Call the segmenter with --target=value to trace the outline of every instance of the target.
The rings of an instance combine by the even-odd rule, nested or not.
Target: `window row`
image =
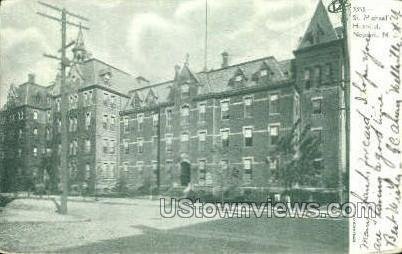
[[[313,68],[306,68],[304,71],[304,78],[303,76],[304,82],[304,86],[306,89],[310,89],[312,87],[319,87],[324,82],[329,82],[333,79],[333,75],[332,64],[330,63],[325,63],[327,64],[311,67]]]
[[[89,106],[93,104],[94,104],[94,100],[93,91],[91,90],[87,91],[84,91],[82,94],[82,102],[83,106]],[[78,107],[79,101],[79,95],[76,93],[68,96],[68,108],[70,109],[74,109]],[[61,108],[61,98],[59,97],[54,100],[54,103],[56,112],[60,112]]]
[[[115,140],[103,139],[103,153],[108,154],[114,154],[115,152],[116,141]]]
[[[113,130],[112,131],[116,129],[116,117],[115,115],[111,115],[105,114],[103,115],[102,126],[104,130],[111,130]]]

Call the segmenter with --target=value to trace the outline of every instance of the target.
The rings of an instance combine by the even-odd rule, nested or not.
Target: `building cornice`
[[[93,89],[98,89],[107,91],[116,95],[118,95],[122,97],[129,98],[131,97],[127,95],[119,92],[110,88],[98,85],[99,84],[95,84],[93,85],[92,85],[81,88],[78,89],[79,92],[85,91]]]

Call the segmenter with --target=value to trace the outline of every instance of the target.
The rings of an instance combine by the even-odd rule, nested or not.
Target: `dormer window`
[[[109,84],[110,78],[111,80],[111,73],[107,72],[109,73],[104,74],[104,77],[103,78],[105,83],[108,84]]]
[[[242,75],[239,75],[235,76],[235,81],[237,82],[241,82],[243,80],[243,76]]]
[[[264,77],[268,75],[268,70],[266,69],[264,69],[260,71],[260,77]]]

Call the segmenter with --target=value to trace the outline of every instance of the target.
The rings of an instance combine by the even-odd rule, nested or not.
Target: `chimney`
[[[221,67],[223,68],[228,67],[229,63],[229,55],[225,50],[222,54],[221,52],[222,58],[222,62]]]
[[[28,81],[30,84],[34,84],[35,82],[35,74],[31,73],[29,74],[28,75]]]

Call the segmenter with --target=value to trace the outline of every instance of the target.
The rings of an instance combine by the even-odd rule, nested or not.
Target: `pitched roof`
[[[98,85],[106,87],[120,93],[124,94],[128,94],[130,90],[135,88],[139,88],[138,83],[134,77],[128,73],[119,69],[100,60],[95,58],[91,58],[81,63],[77,63],[71,68],[69,73],[79,73],[80,78],[82,82],[79,83],[76,88],[77,89],[83,88],[94,85]],[[60,76],[58,75],[55,81],[55,85],[52,89],[53,95],[60,95]],[[107,74],[105,73],[110,73],[110,78],[106,81],[103,75]]]
[[[229,66],[221,69],[204,72],[197,73],[197,76],[200,81],[200,94],[213,93],[218,93],[237,88],[230,86],[230,83],[236,74],[241,73],[247,79],[243,81],[242,86],[249,87],[258,85],[257,81],[253,79],[253,75],[257,73],[263,68],[268,67],[270,74],[270,82],[273,83],[280,81],[286,80],[287,78],[283,71],[281,66],[278,62],[274,57],[270,56],[271,57],[267,57]]]
[[[326,9],[322,1],[320,0],[316,8],[313,16],[299,44],[297,49],[300,49],[311,46],[318,43],[323,43],[338,39],[338,37],[330,18]],[[330,16],[335,16],[334,14]]]

